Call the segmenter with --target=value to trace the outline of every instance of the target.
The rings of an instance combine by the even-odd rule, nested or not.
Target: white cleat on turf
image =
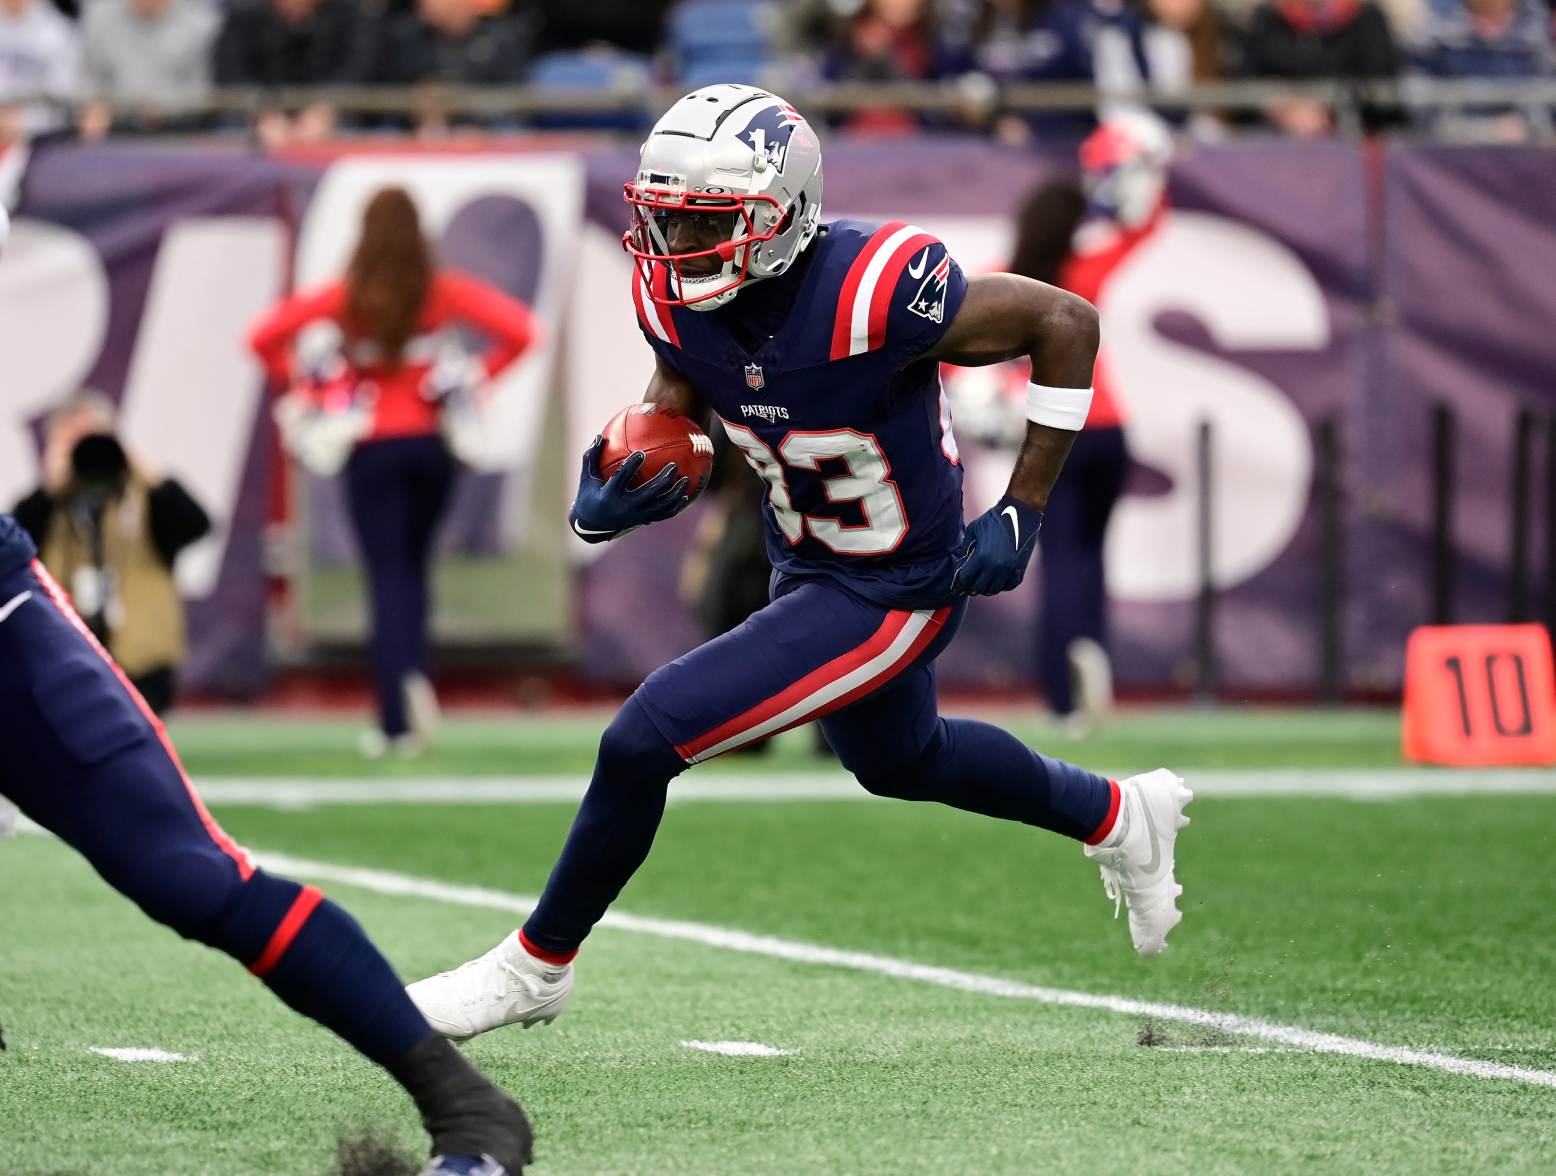
[[[567,1007],[574,981],[573,964],[555,965],[539,960],[523,948],[516,933],[510,934],[489,952],[458,967],[409,985],[406,991],[431,1026],[446,1037],[460,1044],[482,1033],[509,1024],[531,1025],[552,1022]]]
[[[1125,826],[1121,842],[1115,846],[1085,846],[1085,855],[1099,864],[1107,896],[1115,901],[1115,918],[1121,901],[1127,905],[1133,946],[1141,955],[1154,956],[1164,950],[1168,934],[1183,918],[1175,903],[1183,889],[1174,878],[1174,846],[1178,831],[1190,823],[1183,810],[1194,798],[1179,776],[1163,768],[1119,781]]]

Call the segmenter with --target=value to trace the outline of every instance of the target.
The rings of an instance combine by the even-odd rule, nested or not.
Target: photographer
[[[13,514],[40,550],[43,565],[68,591],[78,612],[156,712],[165,712],[173,703],[177,667],[185,653],[184,609],[171,572],[177,554],[210,531],[209,516],[176,480],[155,478],[130,459],[114,434],[114,407],[103,394],[84,390],[61,405],[48,421],[41,485],[17,505]]]

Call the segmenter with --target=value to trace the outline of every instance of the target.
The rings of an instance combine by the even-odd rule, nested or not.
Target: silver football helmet
[[[805,118],[780,97],[748,85],[716,84],[699,88],[680,99],[656,123],[642,147],[637,177],[624,186],[633,221],[622,242],[642,271],[644,288],[657,303],[709,310],[732,301],[744,283],[775,276],[788,270],[818,232],[823,182],[819,139]]]

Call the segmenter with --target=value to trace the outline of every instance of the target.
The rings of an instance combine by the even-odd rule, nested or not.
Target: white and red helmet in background
[[[654,126],[642,147],[637,177],[625,185],[625,197],[632,210],[632,223],[622,242],[643,272],[645,288],[657,303],[709,310],[731,301],[745,282],[773,277],[788,270],[817,233],[821,208],[822,178],[819,139],[805,118],[780,97],[748,85],[717,84],[701,87],[678,100]],[[673,255],[666,232],[671,216],[712,217],[721,237],[713,247]],[[655,281],[654,268],[663,267],[663,278]]]
[[[1163,120],[1147,111],[1123,111],[1108,118],[1082,144],[1079,155],[1087,197],[1094,212],[1131,229],[1145,225],[1162,205],[1173,151],[1172,135]]]

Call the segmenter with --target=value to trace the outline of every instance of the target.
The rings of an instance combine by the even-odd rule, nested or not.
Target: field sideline
[[[1556,1040],[1549,978],[1556,966],[1555,892],[1542,867],[1556,819],[1552,772],[1461,774],[1399,770],[1395,720],[1384,714],[1178,712],[1132,715],[1097,739],[1063,744],[1035,723],[1024,733],[1052,752],[1118,772],[1165,763],[1207,777],[1179,854],[1188,917],[1162,959],[1139,960],[1079,850],[1048,835],[947,810],[853,797],[799,734],[774,752],[690,772],[650,860],[583,955],[576,1004],[554,1027],[484,1037],[470,1054],[531,1106],[541,1141],[536,1173],[950,1172],[1547,1171],[1556,1152]],[[336,1135],[364,1128],[413,1149],[409,1105],[369,1067],[281,1008],[226,960],[148,924],[50,838],[0,844],[0,1014],[11,1049],[0,1060],[0,1170],[13,1175],[326,1174]],[[517,921],[549,871],[600,726],[598,717],[456,723],[444,750],[420,764],[394,764],[378,784],[349,751],[351,725],[200,718],[177,723],[175,734],[225,826],[277,865],[319,881],[357,913],[407,976],[447,967],[483,949]],[[197,1061],[124,1063],[91,1049],[158,1049]],[[1291,772],[1305,743],[1320,763]],[[1492,792],[1452,796],[1469,782]]]

